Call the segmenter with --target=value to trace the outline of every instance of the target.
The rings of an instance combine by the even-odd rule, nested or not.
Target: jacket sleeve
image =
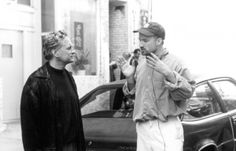
[[[38,85],[36,81],[32,82],[31,83],[29,79],[28,81],[23,88],[21,99],[20,109],[21,117],[22,138],[24,149],[26,151],[33,151],[38,150],[40,149],[40,145],[39,134],[37,130],[37,125],[39,126],[37,123],[39,122],[38,119],[39,101],[40,99],[38,91]]]
[[[170,97],[175,101],[179,101],[189,99],[192,95],[193,94],[195,81],[191,79],[191,77],[187,69],[184,71],[183,71],[181,75],[178,73],[174,71],[174,74],[176,79],[176,83],[174,83],[174,84],[167,81],[165,81],[166,86],[170,91]]]

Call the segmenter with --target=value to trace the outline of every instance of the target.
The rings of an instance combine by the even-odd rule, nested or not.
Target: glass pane
[[[8,44],[2,44],[2,58],[12,58],[13,57],[12,50],[12,45]]]
[[[112,110],[112,106],[111,105],[114,100],[114,96],[115,96],[116,89],[106,90],[108,89],[101,89],[92,94],[86,101],[86,105],[81,109],[82,115],[91,114],[96,112],[96,113],[100,111],[107,111]]]
[[[77,71],[84,71],[85,69],[85,74],[88,75],[96,75],[97,57],[97,51],[96,28],[96,1],[94,0],[73,0],[70,4],[70,8],[65,14],[64,20],[67,20],[67,26],[64,23],[64,27],[69,27],[68,29],[71,35],[76,50],[78,54],[78,56],[83,56],[74,63],[75,64],[71,64],[72,68],[72,71],[75,75],[81,73]]]
[[[223,100],[226,106],[227,111],[228,110],[231,110],[236,109],[236,85],[230,81],[218,81],[213,83]]]
[[[216,113],[220,112],[220,108],[218,103],[215,98],[211,90],[207,84],[203,84],[205,85],[201,85],[196,88],[194,93],[192,97],[188,100],[187,101],[187,109],[188,115],[183,118],[187,119],[190,119],[199,118],[210,115]]]
[[[42,0],[41,2],[42,8],[41,12],[42,12],[42,32],[48,32],[56,30],[60,30],[62,29],[67,32],[69,36],[74,44],[74,47],[77,53],[77,60],[73,63],[67,65],[67,69],[75,75],[81,74],[90,75],[97,75],[97,30],[96,25],[97,21],[96,14],[96,0],[71,0],[69,1],[65,0],[61,0],[60,3],[56,1],[52,2],[47,0]]]
[[[17,3],[20,4],[26,5],[30,6],[31,4],[31,0],[17,0]]]
[[[81,111],[83,116],[86,117],[103,117],[110,118],[108,117],[119,118],[131,118],[132,116],[134,104],[134,100],[133,98],[129,98],[124,96],[122,88],[116,88],[112,89],[102,89],[98,90],[86,98],[86,102],[84,106],[82,107]]]

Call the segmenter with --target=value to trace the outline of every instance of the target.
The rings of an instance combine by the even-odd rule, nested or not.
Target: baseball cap
[[[164,41],[165,37],[165,29],[159,24],[155,22],[150,22],[146,24],[141,28],[137,30],[136,30],[132,32],[137,32],[143,35],[148,37],[155,36],[162,38]]]

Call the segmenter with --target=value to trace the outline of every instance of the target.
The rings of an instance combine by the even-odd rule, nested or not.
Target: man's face
[[[149,52],[155,53],[155,52],[157,49],[157,44],[156,42],[157,38],[155,37],[148,37],[141,34],[139,34],[139,38],[141,51],[141,54],[146,55],[144,54],[151,53]]]
[[[63,39],[61,43],[61,47],[56,51],[55,56],[57,59],[57,60],[62,62],[66,64],[70,63],[74,61],[75,53],[75,49],[74,51],[72,43],[68,37],[65,37],[65,39]]]

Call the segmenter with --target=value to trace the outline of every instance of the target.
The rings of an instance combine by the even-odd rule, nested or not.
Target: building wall
[[[22,92],[23,85],[30,73],[31,73],[41,65],[41,22],[40,18],[41,14],[41,9],[40,0],[31,0],[31,6],[17,4],[17,1],[6,1],[0,1],[0,19],[2,20],[0,23],[0,30],[4,37],[0,39],[1,49],[4,44],[11,46],[12,50],[12,56],[7,58],[2,56],[3,49],[0,50],[0,61],[1,63],[0,68],[2,74],[0,74],[1,83],[0,90],[0,120],[5,121],[11,121],[18,120],[20,115],[19,112],[21,92]]]
[[[111,54],[110,56],[110,60],[112,61],[116,59],[116,57],[122,55],[123,51],[124,52],[130,51],[128,49],[128,26],[127,3],[121,2],[117,3],[113,2],[110,2],[109,5],[109,35],[110,33],[109,40],[109,50]]]
[[[21,54],[22,60],[20,70],[23,76],[20,78],[19,74],[13,74],[10,69],[8,75],[13,75],[13,78],[19,78],[19,88],[16,93],[12,91],[3,92],[3,90],[7,90],[4,83],[8,83],[10,90],[10,78],[2,78],[0,74],[0,120],[10,121],[19,119],[19,115],[20,97],[23,86],[30,74],[40,66],[42,65],[41,34],[41,26],[42,24],[41,17],[49,13],[49,18],[51,17],[56,22],[44,27],[45,32],[50,31],[51,28],[56,30],[64,28],[68,29],[69,24],[66,24],[68,20],[66,16],[67,14],[63,17],[60,10],[69,8],[68,1],[64,1],[66,5],[61,5],[62,9],[60,8],[52,7],[55,9],[48,12],[41,12],[41,0],[31,0],[31,7],[16,4],[16,0],[6,0],[4,1],[0,1],[0,19],[2,20],[0,23],[0,30],[13,32],[17,34],[20,40],[22,53]],[[139,10],[136,6],[140,5],[139,0],[94,0],[96,9],[96,20],[94,23],[94,27],[96,30],[95,39],[96,51],[96,57],[94,65],[96,66],[96,75],[79,75],[74,76],[78,88],[78,92],[81,97],[89,91],[99,85],[109,81],[109,62],[111,59],[109,55],[110,53],[113,59],[118,55],[125,51],[132,51],[135,44],[133,30],[138,28],[139,20]],[[11,103],[6,99],[6,92],[8,96],[15,96]],[[1,69],[8,69],[7,66],[0,66]],[[10,35],[6,35],[10,40]],[[59,16],[55,15],[59,12]],[[2,58],[1,61],[5,62]],[[48,6],[42,6],[45,8]],[[86,0],[82,2],[87,2]],[[77,1],[75,2],[81,4]]]
[[[133,33],[133,31],[139,29],[141,26],[141,10],[144,11],[151,13],[150,7],[149,7],[151,3],[151,0],[110,0],[109,7],[109,34],[110,32],[109,41],[109,48],[110,62],[114,61],[118,58],[117,57],[122,55],[122,53],[127,52],[128,52],[132,53],[134,49],[138,48],[139,46],[139,42],[138,35],[137,33]],[[115,78],[116,80],[120,79],[120,69],[118,68],[109,72],[114,72]]]
[[[138,29],[142,26],[141,17],[141,10],[147,12],[148,12],[148,16],[147,16],[150,21],[151,17],[151,9],[150,5],[152,4],[152,0],[110,0],[109,7],[109,34],[110,32],[109,41],[110,61],[112,61],[116,60],[117,56],[121,56],[123,52],[133,52],[133,50],[139,47],[138,33],[133,33],[133,31]]]

